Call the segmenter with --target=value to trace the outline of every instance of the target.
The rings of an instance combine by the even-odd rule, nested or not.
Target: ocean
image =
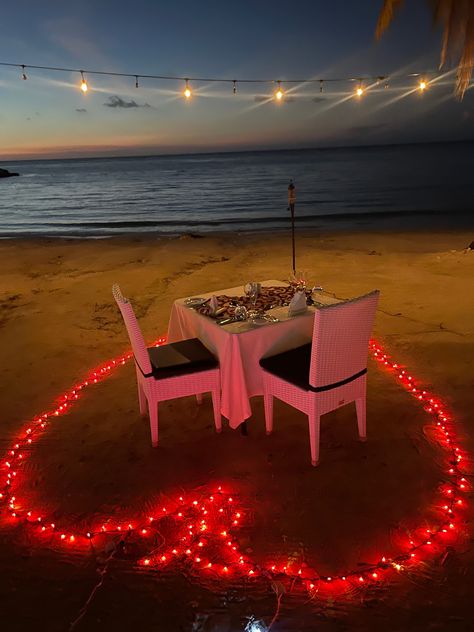
[[[365,230],[460,229],[474,226],[473,166],[474,142],[450,143],[182,155],[143,157],[45,160],[1,163],[2,167],[21,173],[19,178],[0,179],[0,237],[41,236],[72,237],[103,237],[126,234],[171,235],[230,231],[273,231],[288,229],[290,215],[287,209],[287,188],[290,178],[294,180],[297,194],[296,211],[298,228],[322,231]]]

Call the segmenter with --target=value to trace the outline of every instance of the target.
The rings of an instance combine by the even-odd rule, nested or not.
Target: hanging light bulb
[[[237,93],[236,80],[233,80],[233,94],[235,95]]]
[[[323,87],[323,80],[320,80],[320,93],[323,93],[324,88]]]
[[[356,94],[359,98],[364,94],[364,90],[361,83],[360,82],[356,90]]]
[[[86,93],[88,90],[88,85],[84,77],[84,75],[83,71],[80,71],[81,77],[81,83],[80,88],[83,93]]]
[[[281,82],[279,79],[277,83],[278,84],[278,88],[276,92],[275,93],[275,97],[277,101],[281,101],[284,95],[284,93],[282,89],[281,88]]]
[[[418,85],[420,92],[423,92],[427,87],[427,82],[423,79],[422,78],[419,82],[419,85]]]
[[[136,81],[135,82],[135,88],[139,89],[137,88],[139,88],[138,76],[135,76]]]
[[[185,79],[185,86],[184,95],[186,99],[188,99],[192,96],[192,92],[189,86],[189,80],[187,79]]]
[[[22,80],[27,80],[27,76],[25,70],[25,66],[23,65],[21,66],[22,70]]]

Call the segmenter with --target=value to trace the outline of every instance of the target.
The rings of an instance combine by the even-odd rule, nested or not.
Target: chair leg
[[[159,401],[154,401],[150,403],[149,407],[150,429],[151,431],[152,447],[158,447],[158,409]]]
[[[308,417],[310,439],[311,461],[313,466],[317,466],[319,462],[320,436],[320,416],[314,411],[309,414]]]
[[[145,415],[147,411],[147,402],[145,394],[143,389],[139,381],[137,382],[138,388],[139,407],[140,413],[141,415]]]
[[[269,393],[264,393],[264,410],[265,414],[266,434],[269,435],[273,432],[273,396]]]
[[[357,417],[359,437],[360,441],[366,441],[366,398],[362,397],[355,400],[356,406]]]
[[[219,434],[222,430],[221,407],[221,401],[220,388],[218,387],[212,391],[212,397],[214,416],[216,431]]]
[[[202,393],[198,393],[199,394],[196,394],[197,405],[201,405],[203,401],[203,395]]]

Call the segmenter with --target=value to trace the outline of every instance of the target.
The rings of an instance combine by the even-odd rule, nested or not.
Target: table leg
[[[244,421],[240,424],[241,435],[244,436],[248,436],[248,432],[247,423],[248,422]]]

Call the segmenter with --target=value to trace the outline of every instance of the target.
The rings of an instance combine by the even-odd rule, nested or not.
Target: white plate
[[[191,298],[187,298],[184,302],[186,306],[191,307],[195,307],[200,306],[206,303],[208,299],[207,299],[200,297],[192,297]]]

